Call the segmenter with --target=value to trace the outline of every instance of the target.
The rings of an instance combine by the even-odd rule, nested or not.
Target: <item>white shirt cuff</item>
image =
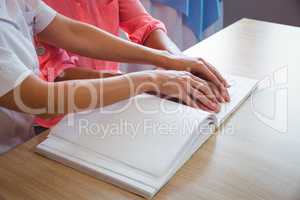
[[[34,30],[34,33],[37,34],[41,32],[52,22],[55,17],[57,13],[57,12],[44,3],[45,2],[40,1],[40,5],[38,7],[36,11],[36,18]]]

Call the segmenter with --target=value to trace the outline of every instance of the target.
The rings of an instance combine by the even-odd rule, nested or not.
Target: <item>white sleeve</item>
[[[35,34],[37,34],[44,30],[53,20],[55,17],[57,13],[56,11],[51,8],[43,2],[40,0],[38,0],[37,5],[37,7],[35,11],[35,21],[34,28]]]
[[[24,65],[15,54],[8,49],[0,46],[0,97],[4,96],[7,93],[13,89],[17,86],[25,79],[31,74],[33,74],[33,72]]]

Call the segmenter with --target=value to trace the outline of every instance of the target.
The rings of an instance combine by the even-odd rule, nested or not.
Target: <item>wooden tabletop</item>
[[[225,124],[221,129],[204,144],[184,166],[158,194],[154,199],[191,200],[230,200],[234,199],[245,200],[262,199],[295,200],[300,199],[300,115],[300,108],[299,104],[300,90],[300,28],[244,19],[243,19],[188,50],[189,55],[200,56],[206,59],[223,71],[259,79],[265,79],[256,94],[245,103]],[[123,199],[142,199],[142,198],[111,185],[71,169],[34,153],[35,146],[45,139],[47,132],[35,138],[0,157],[0,199],[83,199]]]

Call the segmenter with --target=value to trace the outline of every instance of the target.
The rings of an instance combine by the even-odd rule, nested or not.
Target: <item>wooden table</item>
[[[275,83],[268,89],[261,89],[252,99],[247,101],[225,124],[222,129],[203,146],[195,154],[155,198],[160,199],[217,200],[248,199],[293,200],[300,199],[300,115],[299,99],[300,95],[300,29],[293,27],[251,20],[243,19],[188,50],[188,54],[205,58],[222,70],[233,73],[259,79],[267,77]],[[47,132],[39,136],[0,157],[0,199],[76,199],[141,199],[140,197],[71,169],[34,153],[34,148],[46,137]],[[279,106],[274,106],[278,102]]]

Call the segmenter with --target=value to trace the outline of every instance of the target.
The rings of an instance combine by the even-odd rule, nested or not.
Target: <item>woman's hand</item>
[[[207,82],[200,78],[193,75],[192,73],[184,71],[162,70],[156,70],[151,73],[154,73],[154,79],[155,87],[153,87],[152,91],[161,95],[167,96],[169,98],[175,98],[189,106],[196,108],[200,108],[207,111],[219,112],[220,106],[216,97],[214,93],[211,89]]]
[[[189,57],[181,54],[182,55],[170,55],[170,57],[166,63],[162,67],[166,69],[176,70],[183,71],[188,71],[195,75],[196,76],[203,79],[204,80],[212,82],[218,89],[223,99],[228,102],[230,99],[227,89],[229,86],[225,79],[222,76],[215,67],[214,67],[209,63],[204,60],[205,59]]]

